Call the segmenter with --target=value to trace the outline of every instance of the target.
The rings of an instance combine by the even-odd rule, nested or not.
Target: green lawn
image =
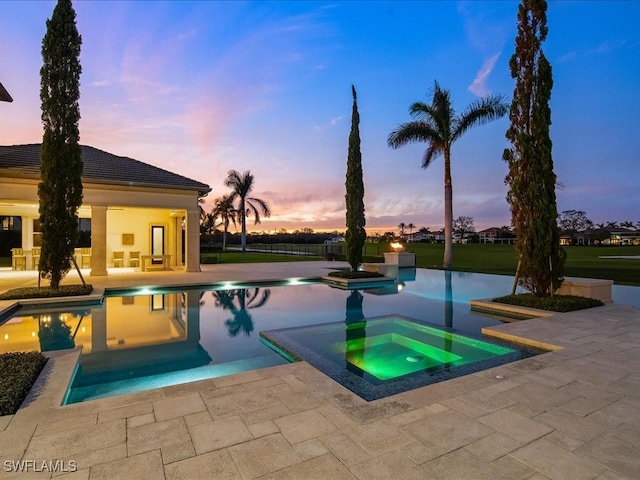
[[[640,246],[585,247],[569,246],[564,248],[567,253],[567,261],[565,265],[564,276],[611,279],[617,284],[640,285],[640,259],[603,259],[599,256],[623,256],[640,255]],[[477,244],[465,245],[455,244],[453,251],[453,270],[463,271],[514,275],[517,264],[517,259],[513,245],[484,245]],[[433,268],[441,268],[444,249],[444,245],[438,244],[414,243],[408,245],[408,250],[416,253],[418,267]]]
[[[323,260],[323,257],[314,256],[294,255],[246,252],[246,253],[231,251],[216,253],[209,253],[201,254],[201,259],[202,263],[207,263],[206,258],[217,257],[217,263],[221,263],[225,264],[230,263],[253,263],[276,262],[291,262],[304,261]]]

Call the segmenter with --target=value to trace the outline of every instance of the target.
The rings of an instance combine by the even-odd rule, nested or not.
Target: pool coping
[[[562,312],[551,311],[496,302],[489,298],[484,299],[478,299],[470,300],[469,304],[471,310],[488,313],[507,314],[511,313],[512,314],[528,316],[532,318],[547,318],[561,313]]]

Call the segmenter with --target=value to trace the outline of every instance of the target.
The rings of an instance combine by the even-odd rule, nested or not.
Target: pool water
[[[288,328],[333,323],[352,323],[385,316],[405,317],[470,336],[478,336],[483,327],[500,324],[499,319],[470,313],[469,300],[500,295],[511,290],[512,277],[419,269],[404,269],[395,284],[351,291],[332,288],[324,284],[292,279],[278,283],[248,284],[228,283],[190,290],[134,289],[107,296],[101,304],[89,306],[24,307],[0,326],[0,351],[45,351],[82,346],[78,372],[69,391],[68,403],[177,384],[287,363],[286,359],[259,340],[259,332]],[[394,348],[411,348],[396,339]],[[417,358],[424,354],[419,352],[406,354]],[[618,302],[614,285],[614,301]]]

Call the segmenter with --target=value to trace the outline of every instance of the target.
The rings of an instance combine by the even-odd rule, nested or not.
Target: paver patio
[[[53,353],[35,388],[16,415],[0,418],[0,460],[4,460],[76,461],[76,472],[16,473],[0,469],[0,478],[119,479],[396,479],[640,479],[640,308],[611,305],[584,311],[500,325],[491,330],[560,346],[560,350],[368,403],[304,362],[66,406],[59,405],[78,358],[78,349]],[[203,266],[203,273],[130,273],[88,279],[97,288],[174,284],[204,285],[227,280],[242,281],[321,276],[337,262],[304,262],[275,264]],[[36,279],[25,276],[9,280],[0,273],[0,292],[18,283],[29,286]]]

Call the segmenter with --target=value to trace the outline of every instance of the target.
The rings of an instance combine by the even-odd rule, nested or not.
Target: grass
[[[71,285],[62,285],[56,290],[52,289],[48,286],[40,287],[24,287],[12,289],[9,290],[0,294],[0,300],[24,299],[37,298],[48,298],[74,296],[89,295],[93,289],[92,285],[87,284],[86,287],[79,284],[73,284]]]
[[[564,276],[607,279],[613,280],[617,284],[633,285],[640,286],[640,259],[603,259],[598,257],[615,255],[622,256],[640,255],[640,246],[583,247],[569,246],[564,248],[567,253],[567,261],[565,265]],[[515,274],[517,259],[514,246],[510,245],[495,245],[473,244],[469,245],[453,244],[453,270],[460,271],[511,275]],[[410,243],[407,250],[416,253],[417,267],[441,269],[444,250],[443,244]]]
[[[255,263],[278,262],[289,262],[323,260],[322,257],[277,254],[269,253],[265,253],[247,252],[243,254],[242,252],[226,251],[228,252],[210,253],[201,254],[201,263],[220,263],[224,264],[237,263]],[[212,258],[216,258],[216,261],[211,261]]]
[[[8,353],[0,354],[0,416],[14,414],[19,408],[47,361],[44,355],[39,352],[14,352]]]
[[[600,306],[604,305],[602,301],[595,299],[578,296],[564,295],[555,295],[552,297],[538,297],[532,294],[529,293],[525,294],[509,295],[493,299],[494,302],[502,303],[532,308],[557,312],[567,312]]]

